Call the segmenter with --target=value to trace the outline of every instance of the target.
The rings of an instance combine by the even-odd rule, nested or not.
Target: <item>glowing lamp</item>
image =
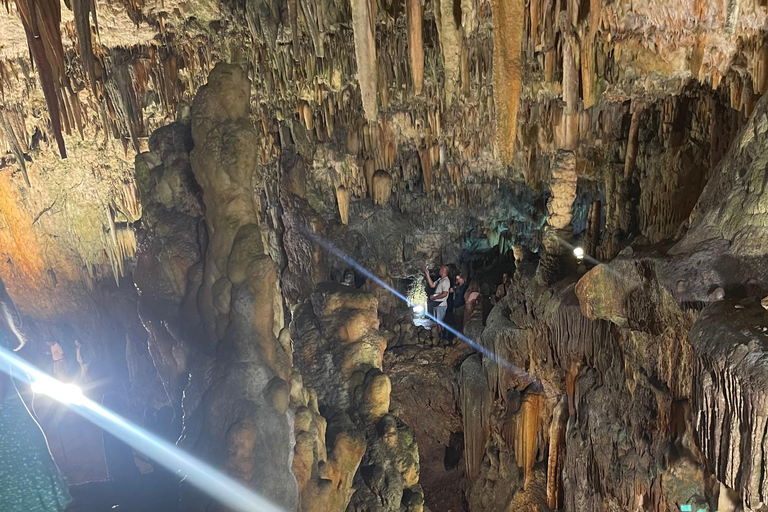
[[[425,310],[425,308],[423,305],[419,304],[416,305],[412,307],[414,314],[419,315],[420,315],[424,314]]]
[[[581,247],[576,247],[573,249],[573,253],[576,258],[580,260],[584,258],[585,252],[584,254],[584,249]]]
[[[43,377],[32,382],[31,387],[34,393],[48,396],[62,403],[75,405],[84,403],[85,398],[81,389],[76,385],[69,383],[63,383],[52,378],[48,377]]]

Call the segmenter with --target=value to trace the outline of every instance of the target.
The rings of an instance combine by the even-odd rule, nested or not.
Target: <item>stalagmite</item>
[[[371,10],[372,6],[370,0],[351,0],[351,5],[358,79],[366,118],[370,121],[376,121],[378,116],[377,90],[378,92],[376,54],[374,31],[374,14]]]
[[[547,468],[547,504],[553,510],[562,508],[563,496],[562,471],[565,460],[565,436],[567,423],[568,419],[567,396],[563,396],[555,407],[550,425],[549,434],[549,452]]]
[[[550,184],[551,197],[547,204],[548,211],[547,224],[556,229],[565,229],[570,223],[573,216],[572,206],[576,196],[577,183],[576,158],[571,151],[559,151],[553,164],[552,177]]]
[[[386,171],[378,170],[373,176],[373,190],[372,197],[376,205],[384,205],[388,202],[391,192],[391,177]]]
[[[492,0],[492,6],[494,29],[493,77],[497,130],[497,139],[502,161],[506,164],[510,163],[514,154],[516,138],[517,117],[522,80],[521,75],[521,50],[525,4],[523,0]]]
[[[343,224],[348,224],[349,214],[349,193],[347,189],[343,186],[339,186],[336,190],[336,195],[340,217]]]
[[[523,247],[519,245],[513,245],[512,250],[513,248],[513,253],[515,262],[515,266],[517,267],[523,262],[525,253]]]
[[[423,7],[419,0],[408,0],[409,53],[412,77],[415,94],[420,95],[423,87],[424,71],[424,55],[422,27],[423,21]]]

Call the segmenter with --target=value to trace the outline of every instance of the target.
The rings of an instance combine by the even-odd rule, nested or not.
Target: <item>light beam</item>
[[[281,507],[277,506],[217,469],[189,454],[172,444],[164,441],[83,395],[74,390],[75,386],[63,383],[51,377],[10,351],[0,347],[0,370],[14,378],[36,387],[45,394],[61,402],[78,414],[164,466],[222,504],[240,512],[285,512]]]
[[[539,381],[536,377],[530,374],[518,366],[499,356],[492,351],[467,337],[462,333],[438,319],[427,311],[424,311],[424,316],[436,324],[441,326],[449,332],[501,366],[513,373],[519,379],[526,382],[530,382]],[[330,242],[322,237],[306,229],[304,234],[314,242],[322,246],[332,254],[357,270],[371,280],[388,291],[411,307],[412,305],[411,301],[353,259]]]

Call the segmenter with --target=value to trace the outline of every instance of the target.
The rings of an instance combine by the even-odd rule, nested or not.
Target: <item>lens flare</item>
[[[83,405],[85,398],[83,391],[77,386],[70,383],[64,383],[47,376],[43,376],[32,381],[31,388],[34,393],[48,396],[64,404],[70,404]]]
[[[61,402],[78,414],[126,443],[135,449],[147,455],[222,504],[240,512],[285,512],[282,508],[270,502],[218,470],[191,455],[172,444],[166,442],[86,397],[76,386],[61,383],[6,349],[0,348],[0,370],[8,374],[13,378],[31,385],[42,393]]]

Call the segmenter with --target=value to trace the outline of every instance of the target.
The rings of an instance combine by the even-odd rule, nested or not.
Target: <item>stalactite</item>
[[[0,128],[4,135],[6,141],[10,147],[11,151],[16,159],[21,171],[26,184],[29,188],[30,183],[23,151],[19,140],[8,118],[9,112],[4,108],[0,108]]]
[[[91,84],[91,89],[95,97],[98,97],[96,83],[95,64],[92,45],[90,18],[91,12],[96,20],[95,0],[72,0],[71,6],[73,11],[78,39],[81,58]]]
[[[602,10],[602,4],[601,0],[590,0],[590,15],[589,34],[589,38],[594,42],[595,37],[600,26]]]
[[[588,37],[581,42],[581,63],[582,79],[583,101],[583,107],[585,110],[591,107],[595,104],[597,96],[597,76],[595,66],[595,52],[594,39]]]
[[[425,193],[429,195],[432,189],[433,171],[433,165],[431,157],[431,152],[429,147],[418,150],[419,154],[423,177]]]
[[[109,232],[109,236],[103,236],[102,243],[112,270],[116,284],[119,285],[120,278],[124,276],[124,270],[125,261],[135,256],[137,247],[135,235],[132,227],[128,226],[117,226],[114,220],[114,215],[110,207],[106,209],[107,220],[107,228]]]
[[[586,226],[583,239],[583,247],[586,255],[594,256],[596,249],[599,244],[600,231],[602,216],[602,204],[600,200],[591,203],[588,213]]]
[[[575,400],[575,385],[580,369],[580,364],[575,361],[571,361],[570,369],[566,377],[566,394],[568,405],[568,411],[570,417],[576,414]]]
[[[517,466],[524,469],[524,488],[527,488],[532,479],[532,472],[536,457],[537,449],[537,441],[540,424],[540,416],[542,407],[544,404],[544,396],[537,390],[532,390],[529,388],[523,396],[517,430],[517,437],[515,445],[515,451],[517,459]]]
[[[373,198],[374,197],[373,193],[374,189],[373,178],[376,170],[374,161],[371,159],[367,159],[364,164],[363,169],[364,174],[365,184],[369,197]]]
[[[305,125],[306,131],[312,131],[314,126],[312,110],[308,103],[304,102],[300,107],[301,117]]]
[[[380,100],[381,108],[386,111],[388,107],[389,103],[389,94],[387,74],[384,62],[379,60],[377,64],[378,72],[378,78],[379,96]]]
[[[463,417],[465,446],[464,452],[467,477],[472,481],[476,480],[479,475],[489,433],[490,398],[488,390],[488,384],[479,354],[468,357],[462,364],[460,373],[461,407]]]
[[[530,28],[530,33],[529,35],[531,44],[534,50],[535,50],[538,40],[538,32],[539,20],[541,9],[541,0],[531,0],[529,4]]]
[[[754,60],[755,60],[755,64],[753,72],[753,81],[755,85],[756,92],[761,95],[765,93],[768,89],[768,41],[765,41],[755,53]]]
[[[24,27],[30,52],[37,67],[40,83],[47,105],[53,131],[61,157],[66,159],[67,153],[62,131],[61,113],[59,100],[64,70],[64,54],[61,41],[60,25],[61,21],[61,8],[58,0],[16,0],[16,5]]]
[[[68,91],[70,98],[71,114],[74,120],[78,130],[81,140],[84,138],[84,127],[82,111],[81,105],[78,97],[77,93],[72,92]]]
[[[342,222],[344,225],[348,224],[349,216],[349,192],[344,186],[340,186],[336,188],[336,195],[340,217]]]
[[[742,82],[738,76],[735,76],[730,83],[730,105],[732,109],[736,110],[740,110],[741,104],[741,99],[743,87],[742,86]]]
[[[494,90],[494,99],[496,114],[498,144],[503,164],[509,164],[514,154],[516,139],[517,118],[522,80],[521,75],[521,51],[525,5],[523,0],[491,0],[494,25],[493,78]]]
[[[137,222],[142,217],[142,211],[141,202],[139,196],[138,188],[134,179],[121,184],[117,189],[114,195],[113,202],[115,209],[124,215],[129,223]]]
[[[565,109],[563,113],[563,138],[564,149],[573,150],[577,148],[579,139],[578,120],[579,78],[576,50],[578,45],[573,36],[566,36],[563,46],[563,99],[565,103]]]
[[[434,3],[435,18],[437,26],[441,50],[444,66],[444,79],[445,101],[447,106],[451,106],[460,76],[460,55],[462,43],[462,35],[459,27],[457,27],[455,18],[453,12],[454,4],[453,0],[436,0]]]
[[[563,498],[563,491],[562,473],[565,460],[565,436],[568,417],[567,413],[568,409],[566,403],[569,399],[564,396],[560,400],[554,409],[549,431],[549,452],[547,468],[547,504],[550,509],[554,510],[562,508]]]
[[[388,202],[391,192],[391,176],[385,171],[379,170],[374,173],[372,180],[373,184],[373,190],[372,197],[375,204],[380,205],[384,205]]]
[[[414,90],[416,95],[421,95],[423,86],[424,74],[424,55],[422,27],[423,21],[423,7],[419,0],[408,0],[408,16],[409,38],[409,51],[411,70]]]
[[[470,39],[474,34],[477,28],[478,23],[477,18],[477,9],[475,0],[461,0],[461,24],[465,40]]]
[[[634,108],[632,113],[625,157],[624,174],[625,180],[629,180],[633,174],[638,151],[638,140],[640,124],[642,112],[642,108]]]
[[[376,121],[378,117],[377,90],[377,70],[375,41],[373,28],[374,12],[371,11],[371,2],[367,0],[351,0],[351,5],[358,79],[361,92],[363,106],[366,118],[370,121]]]
[[[315,55],[321,59],[325,56],[323,35],[321,32],[321,28],[319,25],[318,14],[315,3],[311,0],[297,0],[300,4],[304,15],[305,21],[311,37],[315,51]]]
[[[726,32],[729,34],[733,34],[737,25],[740,12],[740,4],[741,0],[727,0],[726,25]]]

